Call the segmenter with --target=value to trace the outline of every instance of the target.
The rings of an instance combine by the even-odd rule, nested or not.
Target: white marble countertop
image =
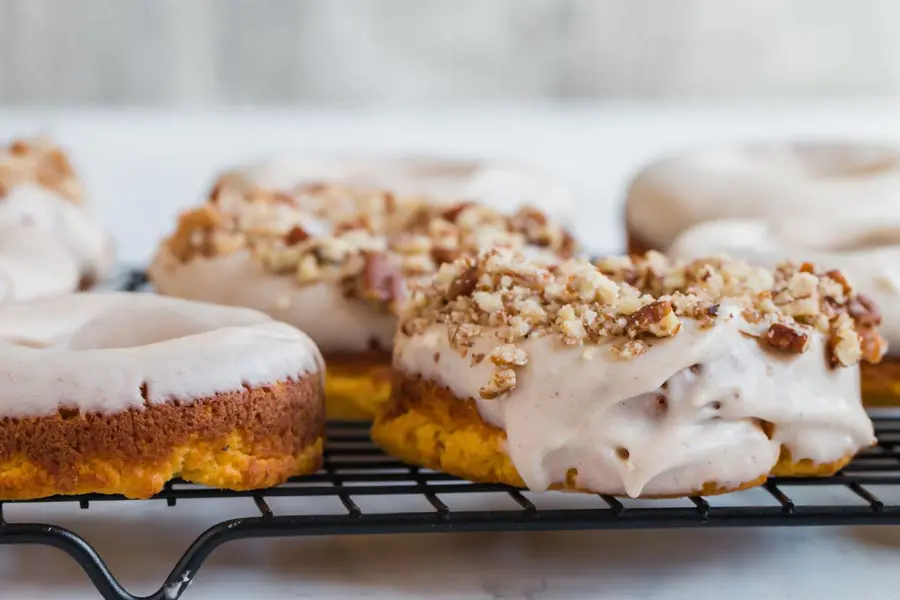
[[[606,105],[549,108],[499,105],[428,111],[367,112],[346,110],[239,111],[215,113],[24,111],[0,111],[0,138],[42,131],[60,136],[73,151],[102,217],[116,231],[122,259],[136,264],[146,260],[158,238],[172,227],[176,212],[199,199],[215,168],[236,161],[289,151],[415,151],[483,154],[532,162],[571,185],[579,200],[575,222],[579,234],[598,250],[619,250],[623,241],[620,218],[622,189],[633,170],[653,155],[671,150],[740,138],[783,137],[860,137],[900,142],[900,105],[886,102],[824,102],[747,107]],[[719,599],[898,598],[896,573],[900,559],[900,529],[875,527],[418,535],[263,540],[228,543],[214,553],[184,597],[189,600],[263,598],[447,598],[544,600],[570,598],[693,600]],[[10,521],[53,520],[82,534],[108,558],[112,570],[132,592],[148,593],[158,586],[181,553],[197,534],[217,520],[256,513],[252,501],[185,501],[170,509],[162,502],[95,503],[89,511],[60,506],[6,506]],[[80,568],[67,556],[46,547],[0,547],[0,598],[80,600],[97,597]],[[298,511],[341,510],[316,503],[272,507]],[[369,510],[404,510],[403,502],[375,500]]]

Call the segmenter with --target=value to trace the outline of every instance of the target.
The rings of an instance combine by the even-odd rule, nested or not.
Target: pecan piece
[[[514,389],[516,385],[516,375],[514,370],[510,369],[503,369],[493,373],[488,383],[479,390],[480,396],[487,400],[494,399]]]
[[[456,277],[456,279],[450,284],[447,295],[447,300],[453,300],[460,296],[467,295],[471,293],[476,287],[478,279],[478,271],[476,266],[470,266]]]
[[[826,276],[842,286],[845,294],[849,294],[852,290],[852,287],[843,272],[839,270],[831,270],[825,273]]]
[[[284,238],[285,245],[292,246],[298,244],[310,238],[309,233],[299,226],[294,226],[287,233]]]
[[[861,358],[871,364],[875,364],[879,363],[888,349],[888,345],[886,341],[873,326],[861,327],[857,332],[860,338]]]
[[[644,331],[648,329],[651,324],[657,323],[663,319],[666,314],[672,310],[671,302],[658,300],[644,306],[639,309],[628,318],[628,327]]]
[[[528,361],[528,357],[525,351],[513,344],[504,344],[494,349],[491,355],[491,360],[496,366],[503,367],[507,367],[522,366],[526,365]]]
[[[782,351],[794,353],[801,353],[805,351],[809,343],[809,337],[806,333],[780,323],[773,323],[763,336],[764,341],[771,346]]]
[[[431,249],[431,257],[435,264],[439,266],[445,263],[449,263],[454,261],[461,256],[462,252],[457,248],[452,249],[435,247]]]
[[[667,300],[658,300],[642,307],[628,317],[626,327],[632,335],[649,332],[658,337],[663,337],[675,335],[680,330],[681,322],[675,314],[671,302]]]
[[[24,140],[15,140],[9,147],[9,151],[11,155],[21,156],[27,154],[31,151],[31,146]]]
[[[868,298],[862,295],[858,295],[851,299],[848,305],[848,311],[850,315],[856,323],[862,326],[876,326],[880,324],[882,319],[880,314],[874,303]]]
[[[391,261],[387,254],[374,252],[367,252],[363,254],[364,262],[362,277],[363,294],[367,297],[380,301],[390,302],[402,296],[403,292],[403,282],[397,265]]]
[[[441,218],[452,223],[455,223],[461,213],[468,208],[474,206],[474,202],[462,202],[446,210],[441,214]]]

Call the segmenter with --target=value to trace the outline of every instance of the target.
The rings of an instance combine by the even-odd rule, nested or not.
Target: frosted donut
[[[18,140],[0,151],[0,267],[0,301],[31,298],[78,290],[108,275],[114,260],[111,239],[85,207],[81,185],[64,154],[49,142]]]
[[[104,493],[143,499],[160,491],[166,481],[174,477],[218,488],[249,489],[276,485],[291,476],[315,471],[320,466],[324,423],[323,364],[316,346],[304,333],[253,310],[222,307],[147,294],[81,293],[0,305],[0,377],[5,383],[0,405],[0,499],[27,499],[59,494]]]
[[[299,198],[269,193],[238,195],[219,185],[207,205],[183,215],[174,234],[163,242],[148,272],[160,294],[254,308],[306,331],[323,351],[328,365],[326,388],[330,418],[369,418],[389,395],[391,349],[397,322],[393,307],[404,294],[408,281],[429,276],[441,264],[475,248],[496,246],[529,248],[536,256],[570,255],[574,250],[573,238],[537,210],[523,209],[510,216],[476,203],[445,206],[399,199],[389,192],[325,185],[305,189]],[[341,220],[326,208],[344,203]]]
[[[883,145],[860,143],[778,143],[772,142],[711,149],[667,158],[644,169],[631,183],[626,202],[626,222],[630,252],[638,253],[651,249],[665,251],[680,232],[699,222],[724,218],[773,218],[816,215],[823,220],[838,223],[848,215],[851,205],[853,214],[861,218],[882,219],[900,219],[900,149]]]
[[[686,257],[725,254],[759,265],[771,268],[786,259],[797,260],[801,257],[818,264],[826,264],[842,270],[863,299],[871,299],[881,315],[881,331],[888,343],[888,356],[877,365],[862,364],[863,399],[868,405],[900,403],[900,357],[896,354],[900,349],[900,221],[859,219],[849,215],[840,221],[824,221],[814,216],[802,218],[786,218],[774,220],[734,219],[701,223],[686,230],[676,238],[670,249],[671,255]]]
[[[493,251],[444,266],[431,285],[416,292],[405,306],[394,350],[396,381],[391,398],[373,424],[372,437],[386,451],[407,462],[482,482],[499,482],[539,491],[558,489],[646,497],[725,493],[761,484],[769,475],[810,476],[831,474],[875,441],[872,425],[860,403],[858,360],[879,361],[884,343],[862,314],[852,318],[849,307],[856,297],[844,295],[839,302],[812,306],[789,291],[819,284],[835,292],[846,289],[842,278],[788,265],[774,272],[733,261],[707,260],[678,264],[651,253],[646,259],[615,258],[596,264],[573,260],[546,269],[509,251]]]

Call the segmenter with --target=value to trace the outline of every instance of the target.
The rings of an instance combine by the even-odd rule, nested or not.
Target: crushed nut
[[[21,140],[13,140],[6,148],[0,148],[0,198],[6,195],[18,185],[36,184],[49,190],[76,204],[83,202],[83,191],[82,186],[66,155],[57,147],[47,140]]]
[[[501,367],[525,366],[528,361],[527,353],[522,349],[513,344],[505,344],[495,348],[491,355],[491,359],[494,364]]]
[[[805,351],[809,343],[809,338],[808,334],[795,328],[779,323],[773,323],[763,336],[763,340],[769,345],[779,350],[794,353],[801,353]]]
[[[516,374],[514,370],[510,369],[503,369],[493,373],[488,383],[479,390],[480,396],[484,399],[489,400],[497,398],[513,390],[516,385]]]

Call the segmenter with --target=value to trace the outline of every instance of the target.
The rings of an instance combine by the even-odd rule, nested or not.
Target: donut
[[[573,238],[541,212],[524,206],[510,216],[478,203],[438,204],[385,191],[328,184],[313,184],[291,196],[281,192],[236,193],[233,186],[219,182],[206,205],[182,215],[176,233],[164,240],[148,272],[160,294],[257,309],[306,331],[323,351],[328,367],[326,386],[328,417],[338,419],[369,419],[389,396],[391,377],[391,351],[397,320],[394,309],[410,282],[429,276],[439,265],[475,248],[497,246],[523,248],[540,260],[571,255],[575,250]]]
[[[626,201],[626,223],[629,252],[640,253],[650,250],[666,251],[678,234],[694,224],[722,218],[756,218],[771,219],[792,216],[816,216],[827,222],[840,223],[849,215],[876,220],[900,218],[900,148],[872,143],[823,142],[762,142],[697,151],[665,158],[646,168],[635,177],[629,188]]]
[[[173,477],[217,488],[252,489],[277,485],[291,476],[314,472],[321,463],[324,430],[323,363],[317,347],[304,333],[253,310],[217,306],[154,295],[98,292],[68,294],[0,305],[0,377],[5,382],[0,407],[0,499],[29,499],[61,494],[120,494],[135,499],[154,495]]]
[[[19,139],[0,149],[0,301],[31,298],[84,289],[109,274],[114,259],[111,239],[87,209],[81,184],[64,153],[49,141]]]
[[[372,435],[377,444],[400,460],[479,482],[496,482],[541,491],[555,489],[637,497],[673,497],[727,493],[761,484],[769,475],[818,476],[833,474],[861,450],[875,443],[872,424],[860,403],[859,360],[878,362],[885,344],[865,314],[854,313],[855,294],[838,271],[819,272],[811,264],[783,265],[774,271],[720,258],[678,263],[653,252],[644,257],[614,257],[595,263],[579,259],[543,266],[511,250],[490,250],[443,266],[431,282],[415,291],[404,306],[394,349],[395,380],[392,395],[374,421]],[[810,297],[809,289],[821,289],[826,296]]]

